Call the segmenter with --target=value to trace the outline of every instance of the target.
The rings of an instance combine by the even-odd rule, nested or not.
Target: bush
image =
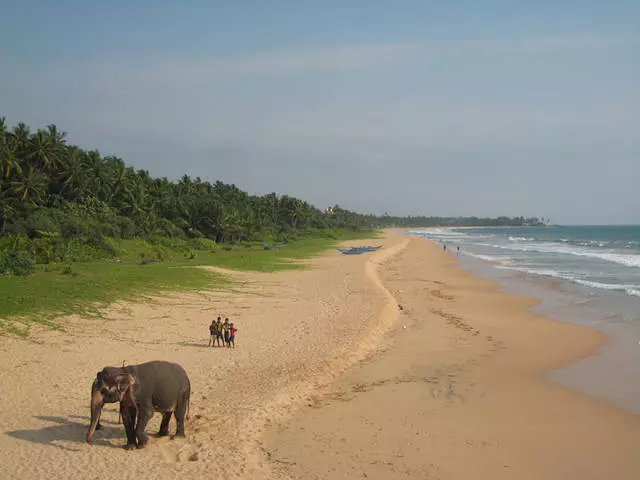
[[[61,268],[60,273],[62,275],[72,275],[73,273],[72,267],[69,265],[65,265]]]
[[[130,239],[135,237],[137,233],[137,228],[134,221],[128,217],[118,216],[116,222],[118,228],[120,232],[120,237],[126,239]]]
[[[0,251],[5,250],[9,250],[22,251],[27,249],[30,241],[25,235],[20,235],[10,234],[8,235],[0,236]]]
[[[59,256],[57,253],[59,246],[60,239],[56,237],[51,237],[47,236],[47,237],[32,239],[27,246],[28,251],[32,254],[37,264],[47,264],[57,261]]]
[[[202,238],[195,238],[188,240],[191,247],[197,250],[209,251],[213,252],[219,249],[221,247],[215,241],[208,238],[200,237]]]
[[[170,221],[164,218],[159,218],[156,222],[154,229],[154,234],[165,237],[178,238],[184,238],[185,234],[183,230]]]
[[[26,252],[11,250],[0,251],[0,274],[8,274],[20,276],[25,276],[34,273],[35,269],[35,265],[33,260]]]

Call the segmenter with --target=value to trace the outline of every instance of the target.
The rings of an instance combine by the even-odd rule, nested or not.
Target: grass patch
[[[70,265],[48,266],[47,271],[40,267],[34,275],[27,277],[0,277],[0,290],[2,294],[0,301],[0,319],[0,325],[16,334],[13,317],[20,317],[25,335],[31,322],[53,326],[52,319],[56,315],[76,313],[94,315],[98,313],[98,309],[118,300],[130,300],[141,294],[166,290],[199,289],[224,282],[222,277],[206,270],[193,268],[180,268],[174,265],[160,263],[145,265],[139,265],[135,263],[89,262]]]
[[[337,246],[339,242],[350,240],[369,239],[377,238],[380,234],[374,233],[344,232],[334,238],[315,236],[313,235],[296,239],[283,248],[266,250],[261,246],[232,249],[228,251],[206,252],[201,253],[189,263],[206,266],[213,266],[236,270],[266,272],[288,269],[300,269],[305,267],[301,261],[311,258]]]
[[[42,324],[57,328],[52,319],[56,316],[75,313],[97,315],[100,308],[119,300],[131,300],[142,295],[168,291],[195,290],[225,285],[226,281],[223,276],[217,275],[204,269],[183,267],[212,266],[238,270],[268,272],[286,269],[305,268],[299,261],[310,258],[336,246],[341,241],[377,237],[372,233],[341,232],[330,236],[309,235],[297,238],[286,247],[279,249],[266,250],[261,246],[242,247],[229,250],[197,250],[193,256],[164,247],[162,262],[144,264],[137,260],[142,250],[142,246],[129,241],[126,258],[120,262],[102,261],[39,265],[34,275],[23,277],[0,276],[0,330],[26,336],[30,323]]]

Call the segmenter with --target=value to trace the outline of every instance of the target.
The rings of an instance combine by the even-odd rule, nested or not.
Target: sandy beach
[[[606,338],[596,330],[552,321],[526,310],[536,301],[498,292],[497,286],[456,268],[455,256],[422,239],[387,232],[380,252],[346,257],[335,251],[308,262],[310,268],[268,274],[224,272],[235,283],[229,288],[193,293],[169,294],[139,302],[114,305],[99,320],[76,317],[60,319],[63,331],[36,331],[28,340],[4,337],[0,349],[2,478],[107,478],[173,478],[177,476],[257,479],[266,478],[603,479],[640,478],[640,418],[601,401],[549,382],[544,375],[552,369],[592,353]],[[90,386],[97,371],[108,365],[134,364],[161,358],[182,364],[191,377],[192,393],[186,439],[152,438],[146,450],[124,451],[125,435],[114,404],[104,409],[104,429],[96,433],[94,447],[86,444]],[[219,314],[231,318],[238,328],[237,349],[207,348],[209,322]],[[157,432],[161,417],[156,414],[146,431]]]

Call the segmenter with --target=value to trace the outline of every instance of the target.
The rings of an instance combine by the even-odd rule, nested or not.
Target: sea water
[[[410,233],[445,246],[455,255],[459,246],[462,265],[480,276],[501,282],[505,291],[541,298],[542,304],[534,309],[553,318],[598,328],[611,336],[613,342],[600,348],[596,355],[550,373],[552,379],[565,385],[599,397],[635,413],[640,413],[640,226],[548,226],[550,227],[413,229]]]

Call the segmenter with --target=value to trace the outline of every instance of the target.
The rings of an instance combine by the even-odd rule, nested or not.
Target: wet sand
[[[598,331],[551,321],[526,310],[534,301],[495,292],[495,284],[476,279],[456,267],[454,258],[421,239],[387,233],[383,251],[346,257],[334,251],[309,262],[310,269],[266,274],[226,272],[235,283],[231,289],[176,294],[110,307],[103,319],[65,318],[65,332],[37,331],[29,341],[5,337],[0,348],[0,449],[3,453],[2,478],[108,478],[174,478],[178,476],[230,478],[551,478],[639,478],[640,421],[638,417],[542,379],[544,372],[592,352],[604,339]],[[96,433],[93,447],[85,443],[91,380],[103,366],[140,363],[158,358],[182,363],[192,379],[192,399],[186,439],[152,438],[146,450],[124,451],[125,435],[114,406],[106,407],[102,418],[105,429]],[[236,350],[207,347],[209,322],[219,314],[230,317],[239,329]],[[146,432],[158,430],[161,416],[155,415]]]

